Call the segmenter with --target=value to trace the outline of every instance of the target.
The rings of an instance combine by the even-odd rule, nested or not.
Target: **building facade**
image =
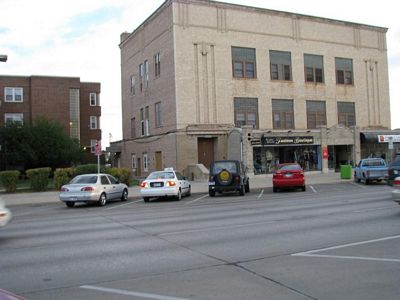
[[[145,176],[148,172],[170,166],[182,171],[192,164],[200,163],[207,167],[213,159],[236,158],[243,159],[250,171],[256,174],[272,172],[277,163],[298,161],[306,170],[319,170],[325,172],[337,169],[342,164],[353,164],[365,155],[392,155],[393,150],[385,143],[379,144],[378,135],[392,136],[399,133],[391,132],[388,68],[386,41],[386,28],[278,11],[203,0],[167,0],[145,21],[131,33],[121,33],[121,60],[123,140],[111,144],[110,149],[119,164],[133,169],[137,176]],[[373,143],[374,153],[364,147]],[[371,138],[362,140],[363,135]]]
[[[93,154],[96,141],[101,139],[100,119],[101,115],[100,96],[100,83],[91,83],[81,82],[79,77],[58,77],[36,76],[6,76],[2,75],[0,78],[0,126],[4,126],[9,122],[16,122],[28,124],[33,124],[34,120],[40,117],[44,117],[53,121],[59,122],[70,137],[78,139],[85,150],[84,158],[84,162],[88,163],[98,161]]]

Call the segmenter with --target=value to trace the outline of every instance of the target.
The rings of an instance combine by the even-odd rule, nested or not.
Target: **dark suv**
[[[387,181],[389,185],[393,185],[392,184],[395,178],[400,176],[400,155],[396,155],[396,156],[395,160],[390,163],[388,167],[388,176]]]
[[[216,192],[220,193],[228,191],[238,191],[240,195],[244,195],[245,193],[250,191],[249,179],[247,173],[246,168],[243,163],[237,160],[222,160],[218,161],[214,161],[210,167],[209,186],[209,196],[214,197]]]

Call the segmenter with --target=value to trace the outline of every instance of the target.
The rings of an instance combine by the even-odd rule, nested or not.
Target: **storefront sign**
[[[260,139],[255,139],[251,141],[251,144],[254,145],[287,145],[308,144],[314,144],[314,139],[313,137],[303,136],[297,136],[293,137],[264,137],[260,142]]]
[[[378,142],[381,143],[388,143],[392,142],[393,143],[400,143],[400,135],[378,135]]]

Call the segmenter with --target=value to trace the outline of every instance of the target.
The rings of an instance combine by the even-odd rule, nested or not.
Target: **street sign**
[[[99,139],[96,143],[95,148],[95,154],[96,156],[100,156],[101,154],[101,142]]]

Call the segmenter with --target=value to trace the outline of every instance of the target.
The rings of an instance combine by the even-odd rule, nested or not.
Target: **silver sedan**
[[[8,224],[12,218],[12,216],[11,211],[6,208],[4,203],[0,198],[0,227],[2,227]]]
[[[77,201],[86,203],[93,202],[97,202],[99,206],[104,206],[108,200],[115,199],[120,199],[125,202],[128,198],[128,188],[126,184],[121,183],[114,177],[108,174],[91,174],[79,175],[74,178],[67,184],[61,187],[59,198],[62,201],[69,207],[73,207]]]

